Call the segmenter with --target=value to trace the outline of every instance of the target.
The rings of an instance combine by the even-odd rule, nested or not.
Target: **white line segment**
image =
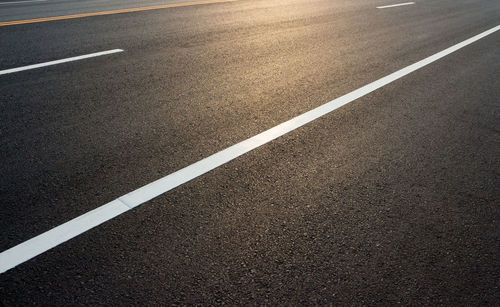
[[[375,7],[378,9],[390,8],[395,7],[409,5],[415,4],[415,2],[407,2],[405,3],[394,4],[390,5],[382,6]]]
[[[499,30],[500,25],[493,28],[406,67],[305,113],[276,126],[257,135],[234,145],[186,167],[129,193],[111,202],[89,212],[5,251],[0,254],[0,274],[68,240],[90,229],[185,183],[269,142],[341,107],[382,87],[440,59]]]
[[[30,65],[21,67],[3,70],[0,71],[0,75],[8,74],[28,70],[49,66],[70,62],[75,61],[106,55],[122,52],[125,50],[119,49],[114,49],[112,50],[105,51],[89,54],[67,58],[53,61]]]
[[[28,0],[26,1],[17,1],[5,2],[1,2],[0,5],[11,4],[20,4],[24,3],[39,2],[45,2],[48,0]]]
[[[115,200],[111,202],[86,213],[78,217],[22,243],[10,249],[5,251],[0,254],[0,274],[11,268],[30,259],[35,256],[45,252],[45,251],[81,234],[92,228],[97,226],[129,210],[129,208],[118,200]]]

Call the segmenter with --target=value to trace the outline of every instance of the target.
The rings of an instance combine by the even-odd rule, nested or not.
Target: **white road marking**
[[[407,2],[405,3],[394,4],[392,5],[381,6],[375,7],[378,9],[390,8],[400,6],[411,5],[416,3],[414,2]]]
[[[111,202],[86,213],[76,218],[54,228],[44,233],[22,243],[0,254],[0,274],[9,269],[14,267],[60,244],[85,232],[90,229],[99,225],[131,209],[117,199]]]
[[[148,201],[224,164],[285,134],[294,130],[384,86],[434,62],[499,30],[500,25],[493,28],[406,67],[305,113],[276,126],[257,135],[232,146],[160,179],[118,198],[111,202],[89,212],[5,251],[0,254],[0,274],[96,226]]]
[[[25,1],[19,1],[5,2],[1,2],[0,5],[11,4],[20,4],[24,3],[39,2],[45,2],[48,0],[27,0]]]
[[[115,49],[111,50],[105,51],[89,54],[68,58],[47,62],[36,64],[15,68],[3,70],[0,71],[0,75],[8,74],[28,70],[35,69],[43,67],[55,65],[69,62],[81,60],[101,56],[122,52],[125,50],[119,49]]]

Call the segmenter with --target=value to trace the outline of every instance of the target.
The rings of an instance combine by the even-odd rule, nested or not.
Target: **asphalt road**
[[[141,7],[153,6],[169,4],[190,2],[190,0],[100,0],[0,0],[0,22],[39,18],[95,12]]]
[[[0,275],[0,305],[138,304],[319,305],[500,305],[500,30],[439,60],[103,224]],[[374,8],[398,1],[246,0],[229,2],[0,27],[0,70],[119,48],[124,52],[0,76],[0,251],[4,251],[140,187],[389,74],[500,24],[500,1],[459,0],[419,1],[412,5],[383,9]],[[0,5],[0,21],[65,15],[93,11],[143,6],[146,2],[49,1],[41,3]]]

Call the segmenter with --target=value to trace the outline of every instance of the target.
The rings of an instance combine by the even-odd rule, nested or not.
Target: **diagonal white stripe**
[[[15,68],[3,70],[0,71],[0,75],[8,74],[22,71],[34,69],[49,66],[80,60],[116,53],[125,51],[121,49],[115,49],[111,50],[105,51],[89,54],[73,57],[57,60],[36,64]]]
[[[17,1],[5,2],[1,2],[0,5],[13,4],[21,4],[25,3],[40,2],[44,2],[48,0],[27,0],[25,1]]]
[[[405,3],[394,4],[392,5],[381,6],[375,7],[378,9],[390,8],[395,7],[409,5],[415,4],[415,2],[407,2]]]

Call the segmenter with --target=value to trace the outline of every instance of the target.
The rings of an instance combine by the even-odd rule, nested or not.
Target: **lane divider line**
[[[111,50],[105,51],[100,52],[77,56],[63,59],[57,60],[36,64],[25,66],[14,68],[4,70],[0,70],[0,75],[2,75],[19,72],[49,66],[80,60],[106,55],[122,52],[125,50],[119,49],[115,49]]]
[[[56,246],[81,234],[92,228],[97,226],[131,209],[118,200],[113,201],[84,214],[70,221],[56,227],[42,234],[24,242],[4,252],[0,256],[0,274],[30,259],[35,256],[45,252],[52,247]]]
[[[85,13],[59,16],[31,19],[14,21],[0,22],[0,26],[7,26],[14,25],[35,23],[51,21],[72,19],[89,17],[94,16],[99,16],[125,13],[145,11],[179,7],[183,7],[200,5],[231,2],[237,1],[239,0],[202,0],[200,1],[194,1],[152,6],[132,8],[115,10]]]
[[[18,1],[4,2],[0,2],[0,5],[15,4],[31,3],[34,2],[45,2],[48,0],[28,0],[24,1]]]
[[[108,203],[20,244],[0,253],[0,274],[12,268],[97,226],[148,201],[216,168],[235,159],[240,156],[323,116],[349,103],[405,76],[430,64],[460,49],[500,30],[500,25],[493,28],[437,53],[366,85],[347,94],[324,104],[314,109],[280,124],[261,133],[214,154],[186,167],[116,199]]]
[[[390,8],[395,7],[409,5],[415,4],[415,2],[407,2],[405,3],[394,4],[390,5],[382,6],[375,7],[378,9]]]

